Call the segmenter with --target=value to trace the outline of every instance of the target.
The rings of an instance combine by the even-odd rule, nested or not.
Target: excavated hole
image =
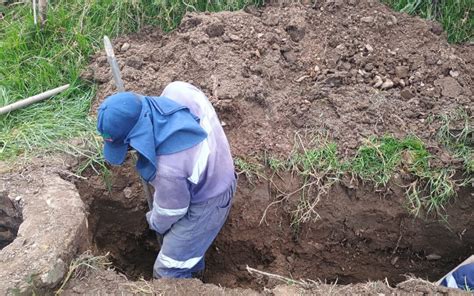
[[[14,202],[10,200],[5,192],[0,192],[0,250],[2,249],[12,242],[16,238],[19,227],[22,222],[22,216],[20,208]]]
[[[267,184],[249,184],[241,178],[230,218],[207,254],[204,281],[230,287],[248,287],[259,289],[272,284],[266,279],[258,279],[248,274],[244,267],[248,266],[293,278],[320,279],[343,284],[388,279],[388,283],[395,284],[406,279],[407,274],[435,281],[474,251],[473,219],[458,223],[451,217],[453,231],[449,231],[444,225],[437,222],[418,222],[408,215],[375,209],[372,201],[355,198],[358,206],[349,199],[345,188],[335,186],[334,198],[327,207],[333,214],[313,224],[303,226],[297,236],[289,226],[289,217],[281,206],[268,213],[267,225],[257,226],[271,195]],[[91,175],[86,181],[77,179],[76,184],[83,199],[89,206],[89,229],[95,249],[99,253],[110,252],[115,268],[132,279],[144,278],[151,279],[152,268],[158,249],[154,235],[148,228],[144,218],[147,208],[136,173],[128,166],[113,169],[110,185],[111,191],[107,190],[102,177]],[[379,199],[375,203],[382,202],[380,207],[387,209],[393,207],[393,203]],[[436,252],[442,257],[435,260],[427,260],[426,256]],[[469,195],[470,189],[459,197]],[[464,214],[459,214],[459,219],[465,219]],[[456,239],[461,234],[463,239]],[[472,199],[466,201],[472,204]]]

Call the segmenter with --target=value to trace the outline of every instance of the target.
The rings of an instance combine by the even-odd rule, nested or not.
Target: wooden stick
[[[11,104],[0,108],[0,115],[19,109],[40,101],[46,99],[59,93],[67,89],[67,88],[71,85],[67,84],[62,86],[36,95]]]

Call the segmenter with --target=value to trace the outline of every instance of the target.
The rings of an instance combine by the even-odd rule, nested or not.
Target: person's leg
[[[204,257],[206,252],[219,232],[227,218],[230,210],[232,198],[235,190],[235,182],[229,190],[220,196],[199,204],[191,204],[187,215],[177,222],[164,237],[162,247],[154,265],[154,277],[159,278],[190,278],[194,274],[204,270]]]

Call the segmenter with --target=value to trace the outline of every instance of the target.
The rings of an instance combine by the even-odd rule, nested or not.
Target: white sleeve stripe
[[[447,283],[447,287],[454,288],[458,288],[458,286],[455,279],[452,274],[450,274],[446,277]]]
[[[189,269],[195,266],[202,258],[202,256],[198,257],[191,258],[183,261],[176,260],[169,257],[160,252],[157,259],[164,267],[168,268],[172,268]]]
[[[198,158],[195,163],[193,169],[192,173],[188,180],[194,184],[197,184],[203,171],[206,169],[208,160],[210,154],[210,150],[208,141],[206,138],[202,143]]]
[[[160,207],[155,203],[153,206],[154,206],[154,209],[153,209],[157,214],[165,216],[174,216],[183,215],[187,213],[188,209],[188,207],[177,209],[168,209]]]

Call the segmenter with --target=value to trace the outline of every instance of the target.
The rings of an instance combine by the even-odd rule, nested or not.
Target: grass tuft
[[[87,251],[71,262],[67,273],[59,289],[55,293],[55,295],[61,295],[68,282],[73,278],[83,279],[91,270],[106,269],[110,267],[112,263],[108,259],[109,254],[101,256],[93,256],[91,251]]]

